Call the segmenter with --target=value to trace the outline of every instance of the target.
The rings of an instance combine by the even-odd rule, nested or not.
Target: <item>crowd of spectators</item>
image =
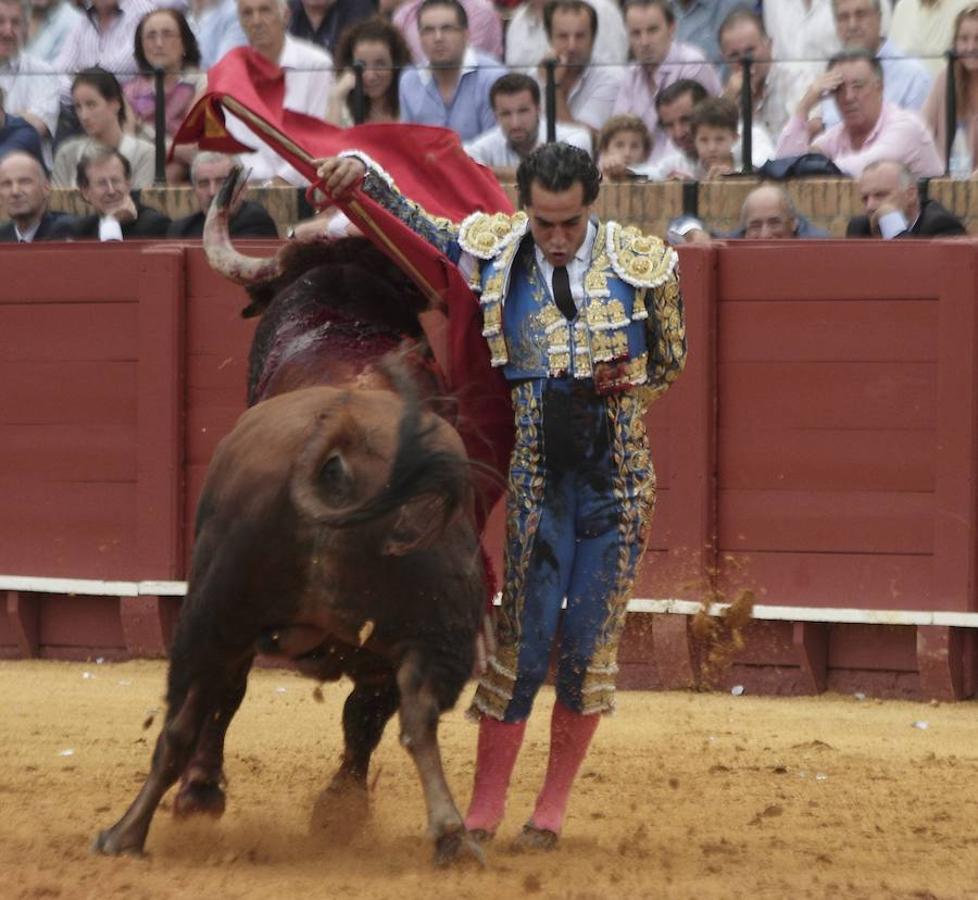
[[[769,160],[819,155],[843,174],[859,180],[868,169],[903,197],[902,181],[944,174],[946,152],[955,177],[969,177],[978,165],[978,0],[521,0],[194,0],[0,0],[0,201],[11,224],[4,239],[30,240],[62,232],[45,216],[49,187],[78,188],[102,224],[74,225],[74,236],[151,234],[153,227],[187,236],[201,223],[160,223],[139,204],[138,191],[157,180],[157,142],[169,146],[188,110],[206,89],[208,71],[235,47],[246,46],[284,72],[283,107],[343,128],[358,122],[411,122],[455,129],[467,153],[506,180],[532,148],[548,139],[547,119],[556,121],[556,137],[592,152],[606,179],[715,179],[759,169]],[[167,158],[166,183],[192,185],[198,197],[231,161],[181,145]],[[261,148],[241,158],[252,183],[303,184],[300,174],[269,150]],[[771,185],[752,200],[764,221],[783,220],[792,234],[805,233],[797,215]],[[931,207],[907,202],[903,234]],[[228,115],[228,129],[245,144],[256,145],[243,123]],[[948,122],[948,66],[953,68],[954,122]],[[746,103],[750,109],[750,161],[743,158]],[[161,76],[165,135],[156,134]],[[880,234],[879,216],[866,208],[870,233]],[[31,204],[13,193],[30,180]],[[744,218],[744,236],[756,233]]]

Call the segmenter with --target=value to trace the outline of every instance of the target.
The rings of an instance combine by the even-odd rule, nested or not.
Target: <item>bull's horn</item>
[[[230,208],[238,190],[244,188],[244,183],[241,179],[241,166],[234,166],[209,208],[204,229],[203,244],[209,263],[213,269],[235,283],[245,286],[255,286],[272,280],[280,275],[282,270],[279,255],[262,258],[244,256],[235,250],[231,242],[229,231]]]

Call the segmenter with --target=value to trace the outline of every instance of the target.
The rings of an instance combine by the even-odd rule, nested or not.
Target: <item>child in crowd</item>
[[[729,99],[717,97],[704,100],[694,108],[690,124],[697,161],[694,177],[699,180],[715,178],[733,173],[738,167],[735,158],[735,149],[739,136],[739,116],[736,104]]]
[[[634,167],[643,165],[652,151],[652,137],[645,123],[639,116],[631,114],[618,114],[608,119],[600,131],[598,139],[598,167],[605,178],[619,179],[635,176]]]

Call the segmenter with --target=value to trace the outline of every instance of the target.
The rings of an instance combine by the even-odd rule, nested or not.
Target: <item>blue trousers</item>
[[[497,628],[498,647],[473,701],[475,710],[510,723],[528,718],[536,694],[546,676],[553,645],[559,628],[556,689],[559,701],[581,714],[613,710],[617,650],[637,565],[643,552],[654,505],[655,482],[643,420],[646,405],[633,392],[598,398],[590,381],[553,380],[525,382],[514,389],[517,435],[510,468],[504,593]],[[561,620],[561,608],[565,597],[568,604]]]

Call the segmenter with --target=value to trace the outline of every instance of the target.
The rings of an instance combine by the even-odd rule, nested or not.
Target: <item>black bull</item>
[[[211,463],[199,503],[188,593],[174,634],[168,677],[166,718],[154,750],[150,774],[131,806],[117,823],[97,836],[95,849],[108,854],[142,852],[154,812],[166,791],[180,779],[174,814],[223,813],[223,754],[225,733],[245,694],[247,676],[257,652],[288,655],[304,673],[323,681],[349,675],[355,684],[343,710],[344,751],[340,767],[315,804],[312,828],[347,832],[367,811],[367,767],[388,720],[398,711],[401,741],[414,760],[422,783],[436,862],[450,862],[465,851],[482,858],[465,831],[444,777],[437,740],[438,715],[454,706],[472,668],[486,597],[485,571],[472,516],[471,468],[456,430],[424,403],[437,392],[437,379],[416,317],[424,301],[398,271],[363,241],[287,251],[294,256],[263,271],[276,277],[253,293],[248,313],[263,312],[249,362],[249,403],[255,403],[220,444]]]

